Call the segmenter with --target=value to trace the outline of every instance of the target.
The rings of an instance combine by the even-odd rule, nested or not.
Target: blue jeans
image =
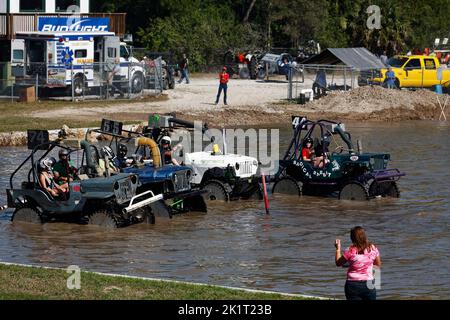
[[[367,281],[351,281],[347,280],[345,284],[345,291],[346,299],[349,300],[376,300],[376,290],[375,288],[371,289],[368,288]]]
[[[183,79],[187,79],[186,80],[187,85],[190,81],[189,80],[188,73],[187,69],[181,69],[181,77],[179,81],[180,84],[183,80]]]
[[[224,94],[224,104],[227,104],[227,84],[220,84],[219,87],[216,99],[216,103],[220,102],[219,101],[222,90],[223,90]]]

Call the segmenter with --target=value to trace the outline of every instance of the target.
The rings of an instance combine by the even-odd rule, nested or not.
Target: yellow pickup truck
[[[447,88],[448,93],[450,94],[450,70],[444,66],[440,68],[439,60],[435,57],[419,55],[412,55],[410,56],[396,56],[388,60],[388,64],[392,67],[392,71],[394,72],[396,77],[395,82],[397,88],[408,87],[416,87],[430,88],[436,85],[442,85],[443,88]],[[371,80],[375,83],[383,85],[386,80],[386,73],[389,69],[381,69],[379,73]]]

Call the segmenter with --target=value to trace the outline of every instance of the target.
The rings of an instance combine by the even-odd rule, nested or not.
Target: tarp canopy
[[[381,60],[364,47],[360,47],[358,48],[329,48],[321,53],[310,58],[301,63],[307,65],[309,64],[320,65],[346,65],[347,67],[359,70],[376,69],[385,68],[386,66]]]

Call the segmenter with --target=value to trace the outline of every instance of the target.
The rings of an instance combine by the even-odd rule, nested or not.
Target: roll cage
[[[327,139],[333,135],[338,134],[347,146],[347,149],[350,153],[355,152],[350,133],[346,132],[342,123],[322,119],[317,121],[312,121],[302,117],[292,116],[293,131],[294,129],[293,137],[282,160],[299,160],[301,155],[299,151],[300,151],[306,138],[310,138],[317,127],[320,129],[320,140],[319,144],[323,146]]]

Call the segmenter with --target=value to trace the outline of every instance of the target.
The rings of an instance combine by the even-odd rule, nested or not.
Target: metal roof
[[[364,47],[360,47],[358,48],[329,48],[321,53],[310,58],[304,61],[302,64],[333,65],[343,64],[348,67],[360,70],[375,69],[386,68],[385,64],[377,57]]]

